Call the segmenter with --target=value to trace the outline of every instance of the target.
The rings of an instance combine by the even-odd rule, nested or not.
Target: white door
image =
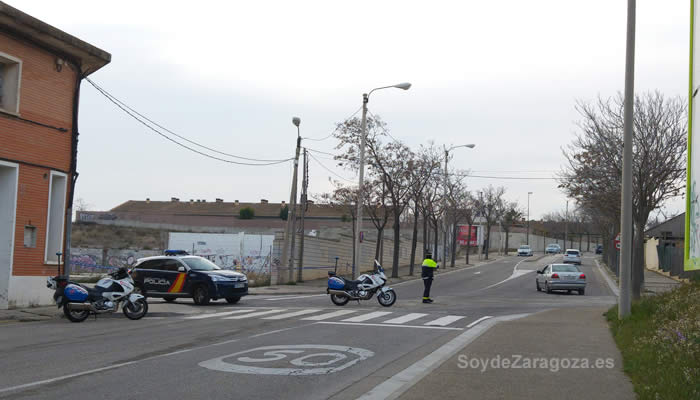
[[[18,172],[18,166],[17,164],[0,161],[0,309],[8,309],[9,281],[12,269],[17,196]]]

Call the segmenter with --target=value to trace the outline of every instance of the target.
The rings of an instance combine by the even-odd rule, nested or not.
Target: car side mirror
[[[181,266],[179,267],[178,268],[178,272],[186,272],[185,267]]]
[[[539,274],[543,274],[543,270],[537,270],[536,273]]]

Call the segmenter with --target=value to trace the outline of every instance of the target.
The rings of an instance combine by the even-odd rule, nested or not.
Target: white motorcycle
[[[121,304],[126,317],[133,320],[137,320],[145,316],[148,310],[148,305],[144,295],[134,293],[134,282],[126,268],[122,268],[110,274],[110,278],[104,278],[99,280],[93,289],[75,282],[71,282],[64,276],[48,277],[47,282],[47,287],[55,291],[54,298],[58,307],[62,308],[65,315],[71,322],[81,322],[88,318],[91,313],[97,314],[117,312]]]
[[[343,306],[351,300],[368,300],[376,293],[378,302],[383,306],[388,307],[392,306],[395,302],[397,298],[395,291],[391,288],[385,286],[387,278],[381,265],[375,259],[375,273],[371,274],[363,274],[359,276],[357,280],[347,280],[341,277],[336,276],[336,272],[328,271],[329,278],[328,283],[327,293],[330,294],[331,300],[335,305]]]

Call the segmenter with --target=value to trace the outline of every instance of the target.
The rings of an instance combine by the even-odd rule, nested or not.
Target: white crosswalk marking
[[[256,312],[240,315],[233,316],[224,318],[222,319],[241,319],[255,317],[272,314],[287,311],[286,309],[275,309],[271,310]]]
[[[410,321],[411,321],[425,316],[429,314],[421,313],[411,313],[406,315],[385,321],[382,323],[393,324],[403,324]]]
[[[344,322],[363,322],[372,319],[381,317],[387,315],[392,314],[392,312],[371,312],[371,313],[358,316],[342,320]]]
[[[307,310],[302,310],[293,312],[285,313],[263,318],[264,319],[274,320],[283,319],[299,316],[308,314],[315,313],[322,310],[316,309],[305,309]]]
[[[358,312],[355,310],[340,310],[332,312],[304,318],[301,319],[303,320],[316,321],[320,321],[332,318],[339,317],[344,315],[353,313]]]
[[[207,314],[203,314],[192,316],[186,317],[183,319],[201,319],[210,318],[221,317],[236,314],[244,313],[253,311],[253,309],[242,309],[233,311],[226,312],[212,313]]]
[[[461,319],[465,318],[464,316],[450,315],[425,323],[424,325],[429,326],[445,326],[450,324]]]

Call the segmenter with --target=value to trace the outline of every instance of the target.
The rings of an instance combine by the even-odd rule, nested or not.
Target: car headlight
[[[244,282],[248,281],[247,280],[247,278],[244,274],[243,276],[239,278],[239,281]]]
[[[231,279],[227,277],[219,275],[212,275],[210,276],[212,280],[212,281],[216,282],[231,281]]]

